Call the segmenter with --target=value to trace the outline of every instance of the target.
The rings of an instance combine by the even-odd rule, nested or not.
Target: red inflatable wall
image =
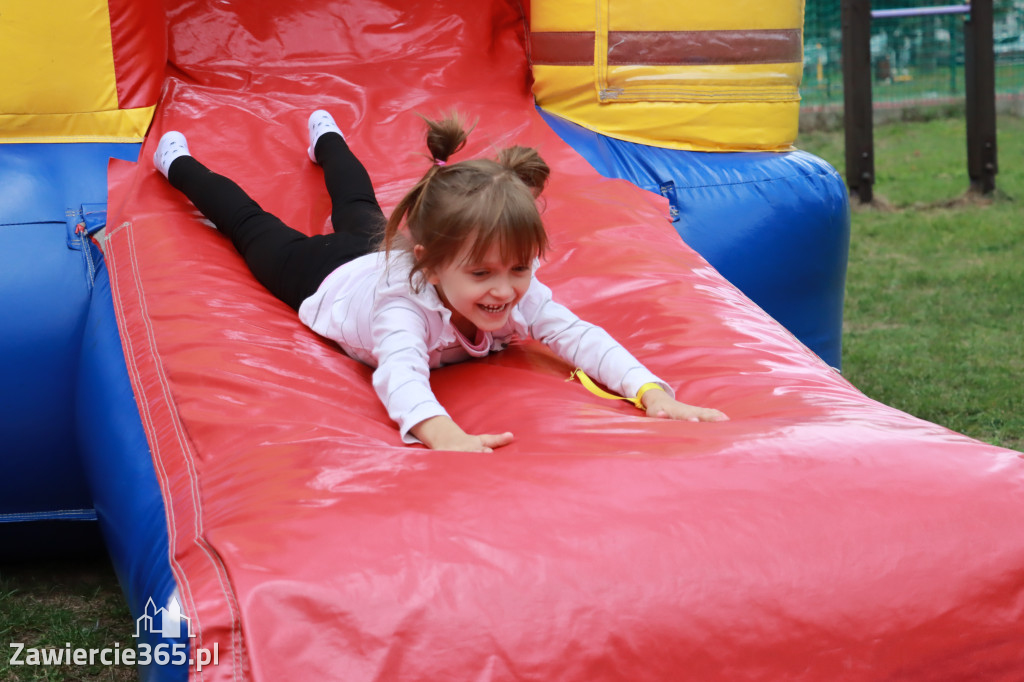
[[[567,379],[570,368],[534,342],[432,374],[433,387],[458,422],[478,432],[512,430],[517,440],[491,454],[450,453],[403,446],[370,386],[370,371],[303,327],[292,311],[261,289],[233,250],[147,162],[113,164],[107,259],[126,357],[166,505],[172,563],[199,647],[219,646],[219,663],[192,674],[200,680],[579,680],[1011,680],[1024,671],[1024,521],[1020,512],[1024,466],[1021,454],[990,447],[874,402],[856,390],[710,268],[671,229],[662,199],[598,175],[542,123],[531,102],[521,6],[500,0],[296,2],[178,0],[169,7],[171,62],[165,93],[141,156],[149,160],[161,132],[181,129],[198,159],[238,180],[264,207],[309,233],[326,231],[330,208],[320,170],[305,157],[307,115],[320,106],[332,111],[390,207],[426,168],[418,111],[431,116],[455,106],[480,122],[462,159],[512,143],[538,145],[554,170],[544,215],[555,248],[539,274],[561,301],[607,329],[674,387],[683,401],[722,408],[732,421],[703,425],[647,419],[631,406],[594,397]]]
[[[149,107],[159,100],[163,72],[167,57],[166,22],[163,2],[139,2],[132,0],[108,0],[118,102],[121,109]]]

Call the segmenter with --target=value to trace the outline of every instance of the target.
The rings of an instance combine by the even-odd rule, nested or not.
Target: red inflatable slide
[[[218,663],[191,673],[196,680],[650,681],[701,680],[1005,680],[1024,678],[1024,465],[1022,455],[982,444],[867,399],[714,271],[671,230],[662,198],[597,174],[541,121],[531,97],[523,8],[514,0],[361,1],[177,0],[169,4],[170,64],[163,96],[138,164],[113,161],[106,255],[125,355],[166,507],[172,565],[197,648],[218,647]],[[316,108],[330,109],[373,179],[388,210],[427,168],[421,118],[456,108],[479,123],[459,158],[479,157],[511,143],[537,145],[554,170],[543,213],[554,247],[539,272],[558,300],[611,332],[689,403],[721,408],[731,421],[699,424],[649,419],[628,404],[600,399],[567,379],[572,368],[533,342],[432,373],[432,386],[457,422],[476,432],[514,431],[516,441],[487,455],[405,447],[370,385],[371,371],[301,325],[294,312],[259,286],[233,249],[148,162],[163,131],[182,130],[198,160],[238,181],[260,204],[300,230],[327,232],[330,208],[320,169],[306,158],[306,118]]]

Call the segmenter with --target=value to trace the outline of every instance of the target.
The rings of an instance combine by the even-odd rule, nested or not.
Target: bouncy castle
[[[1014,680],[1024,671],[1024,462],[1020,453],[993,447],[877,403],[849,384],[838,370],[849,214],[844,183],[826,163],[794,148],[802,54],[800,0],[729,0],[708,4],[622,1],[411,0],[168,0],[164,3],[71,0],[57,13],[20,0],[0,12],[0,287],[2,375],[0,529],[99,526],[140,632],[138,642],[173,654],[138,669],[146,680],[503,680],[664,682],[670,680]],[[488,454],[433,451],[403,444],[370,385],[370,370],[312,332],[255,281],[237,253],[151,165],[156,142],[165,131],[181,130],[202,162],[236,180],[268,210],[309,233],[327,232],[330,208],[320,171],[306,156],[306,117],[318,107],[332,112],[389,210],[425,170],[422,120],[454,108],[478,123],[460,159],[519,143],[538,147],[554,171],[542,205],[553,248],[540,270],[558,300],[609,331],[689,403],[721,408],[731,420],[700,424],[649,419],[625,402],[603,400],[566,379],[573,369],[534,341],[431,373],[432,388],[456,420],[479,432],[514,431],[515,442]],[[7,542],[3,553],[30,555],[35,547]]]

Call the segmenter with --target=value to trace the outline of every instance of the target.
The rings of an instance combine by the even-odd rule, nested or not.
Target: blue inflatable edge
[[[89,246],[98,265],[82,350],[78,388],[79,404],[96,407],[77,410],[77,425],[84,466],[94,498],[94,504],[107,549],[137,627],[136,650],[147,649],[155,661],[162,652],[169,655],[168,664],[139,667],[140,679],[158,681],[187,680],[189,667],[185,661],[175,662],[174,651],[188,651],[189,637],[169,638],[144,626],[155,613],[179,597],[169,560],[170,547],[164,503],[128,374],[113,304],[108,273],[100,251],[91,241]]]
[[[670,219],[680,237],[745,294],[832,367],[839,369],[841,361],[842,316],[850,233],[849,195],[840,174],[827,162],[807,152],[700,152],[676,150],[629,142],[602,135],[538,108],[540,115],[557,134],[585,158],[603,176],[628,180],[641,188],[664,196],[669,202]]]
[[[136,160],[140,144],[108,143],[41,144],[5,143],[0,144],[0,296],[0,373],[3,377],[0,395],[0,438],[5,477],[0,486],[0,558],[13,560],[72,555],[101,548],[91,494],[86,483],[73,422],[78,359],[95,269],[90,249],[82,248],[97,221],[105,220],[106,174],[109,158]]]
[[[30,405],[38,414],[4,411],[5,431],[17,439],[5,444],[9,456],[24,469],[0,510],[0,533],[32,541],[15,545],[19,561],[63,551],[70,555],[85,550],[79,540],[101,536],[136,625],[135,652],[148,651],[155,663],[136,667],[141,680],[187,680],[189,667],[175,652],[189,652],[189,636],[172,636],[179,619],[169,624],[160,615],[178,596],[171,566],[165,507],[125,363],[104,257],[92,236],[106,225],[109,159],[138,160],[139,143],[0,144],[0,235],[9,255],[0,281],[7,305],[2,318],[13,346],[0,346],[20,362],[5,379],[10,397],[25,401],[19,390],[35,391]],[[159,617],[161,628],[148,627]]]

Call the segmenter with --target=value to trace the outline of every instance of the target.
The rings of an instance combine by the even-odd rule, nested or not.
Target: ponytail
[[[533,193],[535,197],[540,195],[544,188],[550,174],[550,169],[535,148],[516,145],[501,150],[497,156],[497,160],[500,165],[514,173]]]
[[[435,121],[421,116],[428,126],[426,141],[429,152],[436,165],[446,164],[450,157],[465,146],[469,133],[475,125],[466,130],[457,112],[452,111],[445,118]]]
[[[418,182],[398,203],[387,221],[383,241],[384,250],[388,256],[394,248],[412,248],[413,244],[404,244],[408,239],[401,234],[401,225],[409,220],[410,216],[419,214],[422,196],[430,179],[439,168],[447,164],[449,158],[465,146],[469,134],[457,112],[453,111],[441,119],[435,120],[420,116],[427,125],[426,144],[433,163],[426,173]]]

